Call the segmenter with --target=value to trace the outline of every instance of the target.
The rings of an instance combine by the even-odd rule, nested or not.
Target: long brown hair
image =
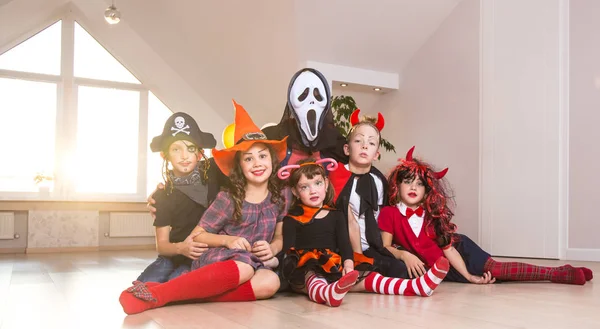
[[[242,151],[237,151],[234,158],[233,167],[229,175],[230,183],[228,189],[228,191],[234,203],[233,221],[239,224],[242,220],[242,207],[245,196],[247,181],[242,171],[240,163],[242,156]],[[282,188],[281,180],[277,176],[277,171],[279,168],[279,161],[273,149],[267,144],[265,144],[269,151],[272,163],[272,172],[268,180],[268,190],[271,194],[271,201],[279,206],[282,212],[285,206],[285,201],[281,194]]]

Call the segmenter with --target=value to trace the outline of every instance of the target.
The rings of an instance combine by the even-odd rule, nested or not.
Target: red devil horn
[[[351,126],[354,126],[359,123],[359,115],[360,109],[356,109],[351,115],[350,120]]]
[[[434,172],[432,173],[433,177],[437,179],[441,179],[447,174],[448,170],[448,168],[446,168],[439,172]]]
[[[412,156],[415,146],[414,146],[410,148],[406,155],[405,160],[407,161],[411,161],[413,160],[413,156]]]
[[[375,125],[378,130],[380,131],[384,128],[385,122],[384,118],[381,113],[378,112],[378,119]]]

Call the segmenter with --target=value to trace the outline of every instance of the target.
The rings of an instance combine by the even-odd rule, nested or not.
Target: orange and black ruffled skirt
[[[290,284],[299,287],[304,286],[305,278],[305,274],[311,271],[324,278],[330,283],[339,280],[342,276],[343,266],[341,256],[334,252],[328,249],[320,249],[298,250],[292,248],[287,252],[283,261],[283,276]]]

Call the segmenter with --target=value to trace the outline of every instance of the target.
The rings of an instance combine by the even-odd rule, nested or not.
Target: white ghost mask
[[[326,109],[328,101],[328,95],[323,81],[314,73],[310,71],[304,71],[296,77],[289,91],[289,102],[293,109],[304,139],[305,137],[310,143],[317,139],[319,131],[322,125],[321,121],[324,117],[323,115]]]

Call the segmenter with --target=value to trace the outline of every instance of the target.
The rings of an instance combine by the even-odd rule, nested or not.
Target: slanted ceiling
[[[400,73],[413,55],[429,38],[460,0],[326,0],[298,0],[290,1],[254,0],[197,1],[189,0],[120,0],[115,3],[122,13],[122,19],[133,30],[188,84],[217,112],[230,112],[223,117],[234,118],[230,100],[234,98],[246,107],[259,124],[277,120],[284,106],[287,87],[291,75],[307,61],[313,61],[374,70]],[[13,6],[37,0],[0,0],[0,9]],[[97,1],[108,7],[110,0],[84,0]],[[53,1],[62,6],[65,1],[47,0]],[[155,83],[171,83],[169,80]]]

